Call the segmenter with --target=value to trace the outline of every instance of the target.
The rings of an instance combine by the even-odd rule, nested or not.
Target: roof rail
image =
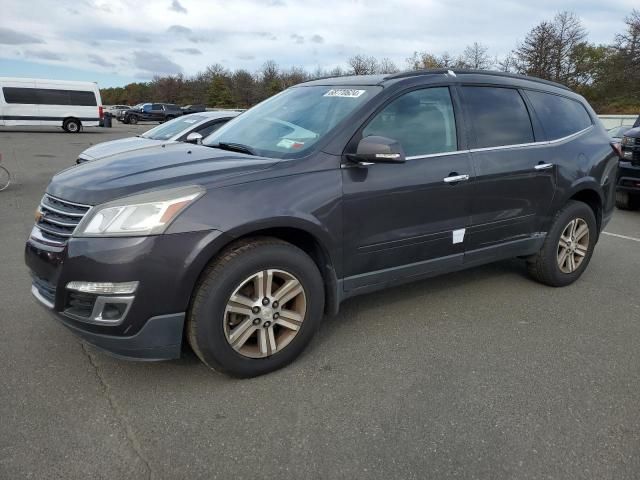
[[[488,70],[458,69],[446,69],[428,69],[402,72],[385,77],[385,80],[390,79],[395,79],[406,78],[416,76],[438,74],[454,74],[454,76],[459,75],[472,74],[494,76],[518,79],[526,80],[544,84],[568,90],[570,90],[567,86],[551,81],[530,76],[518,74]]]

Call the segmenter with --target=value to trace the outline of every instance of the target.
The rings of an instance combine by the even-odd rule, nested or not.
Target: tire
[[[638,196],[636,196],[627,192],[622,192],[618,191],[616,194],[616,208],[623,210],[635,210],[639,208],[640,204]]]
[[[0,165],[0,191],[7,189],[11,182],[11,176],[9,171],[4,167]]]
[[[324,288],[322,278],[314,261],[300,249],[290,244],[274,238],[262,237],[239,242],[224,251],[205,270],[196,288],[188,314],[187,327],[187,339],[197,356],[210,368],[237,377],[254,377],[282,368],[297,358],[310,341],[320,325],[324,309]],[[273,276],[273,295],[263,301],[278,299],[279,290],[286,280],[277,277],[287,273],[289,279],[297,280],[302,288],[292,289],[283,296],[284,304],[269,303],[266,307],[260,298],[266,289],[256,293],[259,283],[248,280],[267,271]],[[252,300],[254,306],[250,308],[237,303],[228,304],[235,293],[243,301]],[[299,319],[292,322],[287,321],[295,311],[301,312],[300,305],[304,305],[304,313],[296,313]],[[262,338],[273,338],[273,345],[265,339],[263,353],[260,342]],[[238,305],[243,313],[236,313],[228,311]],[[281,326],[282,322],[296,328],[292,330]],[[253,332],[243,340],[239,332],[248,333]],[[296,296],[289,300],[285,298],[295,292]],[[234,334],[236,347],[231,345]],[[268,331],[276,332],[270,337]]]
[[[597,222],[593,210],[586,204],[582,202],[571,200],[556,214],[541,250],[527,260],[529,272],[533,278],[544,284],[555,287],[567,286],[577,280],[582,274],[588,265],[592,255],[598,237]],[[585,226],[589,229],[586,234],[577,241],[565,242],[560,246],[561,236],[566,239],[572,222],[575,222],[577,237]],[[568,251],[561,267],[562,255],[568,247]],[[568,264],[573,261],[573,265]]]
[[[68,133],[79,133],[81,130],[81,123],[79,120],[75,119],[68,119],[64,121],[63,125],[63,129]]]
[[[125,119],[125,120],[129,119],[128,120],[127,122],[124,123],[132,124],[134,125],[138,123],[138,119],[137,116],[133,115]]]

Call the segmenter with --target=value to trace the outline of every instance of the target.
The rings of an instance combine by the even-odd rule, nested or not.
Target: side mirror
[[[380,163],[402,163],[406,161],[406,156],[402,147],[398,141],[386,137],[378,136],[368,136],[361,139],[358,144],[356,153],[348,156],[348,158],[361,164]]]
[[[190,132],[186,138],[186,142],[198,145],[202,144],[203,137],[200,133],[196,132]]]

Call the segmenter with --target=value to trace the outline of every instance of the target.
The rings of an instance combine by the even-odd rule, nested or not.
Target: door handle
[[[453,174],[453,175],[444,178],[443,181],[448,184],[460,182],[469,180],[470,176],[466,174],[462,175]]]
[[[545,170],[553,168],[554,165],[550,163],[539,163],[541,164],[537,164],[534,168],[536,170]]]

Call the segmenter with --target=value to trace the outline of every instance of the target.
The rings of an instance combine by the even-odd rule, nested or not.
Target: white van
[[[75,133],[80,132],[83,127],[92,126],[98,126],[103,116],[100,93],[97,83],[93,82],[84,82],[37,79],[0,77],[0,126],[31,126],[50,125],[62,127],[66,132]]]

